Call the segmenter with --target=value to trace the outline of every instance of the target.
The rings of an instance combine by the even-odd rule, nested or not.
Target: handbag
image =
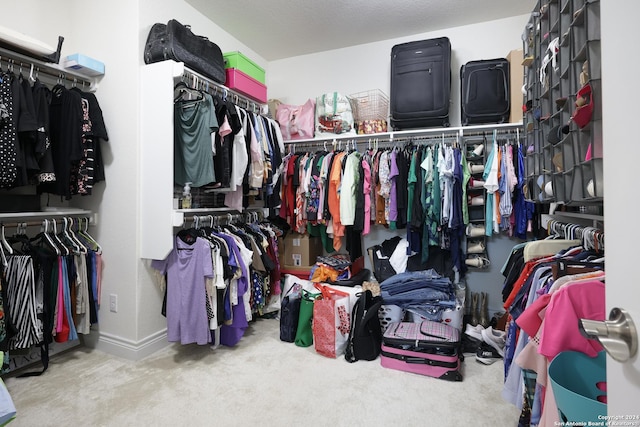
[[[294,341],[295,345],[302,347],[310,347],[313,343],[313,338],[312,325],[314,304],[317,298],[320,298],[321,294],[319,293],[313,293],[303,289],[300,305],[299,319]]]
[[[281,131],[285,140],[306,139],[314,138],[315,103],[315,101],[310,99],[302,105],[278,104],[276,112],[276,119],[280,125]]]
[[[376,245],[368,248],[368,252],[373,266],[373,272],[376,279],[381,283],[387,279],[397,274],[397,273],[391,264],[389,258],[382,256],[382,245]]]
[[[298,286],[292,286],[282,300],[280,311],[280,340],[286,342],[294,342],[298,326],[301,302],[301,296],[299,292],[291,293]]]
[[[350,306],[349,302],[350,294],[346,292],[320,284],[316,284],[316,288],[320,290],[322,297],[315,301],[313,309],[313,335],[315,351],[325,356],[334,358],[343,353],[346,347],[348,339],[350,327]]]
[[[325,133],[334,134],[341,134],[346,133],[355,135],[356,131],[354,125],[354,119],[351,104],[347,97],[337,92],[323,94],[316,98],[316,132],[319,134]]]
[[[219,83],[224,84],[226,80],[224,61],[221,49],[205,37],[193,34],[189,26],[183,25],[173,18],[167,24],[157,23],[151,27],[144,50],[144,63],[148,64],[168,60],[174,60],[178,62],[183,62],[185,66]]]

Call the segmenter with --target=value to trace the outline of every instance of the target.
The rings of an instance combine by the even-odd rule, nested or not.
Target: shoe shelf
[[[471,178],[467,187],[467,204],[469,215],[469,224],[466,229],[465,249],[466,257],[465,263],[468,267],[475,268],[486,268],[489,264],[489,260],[486,248],[487,244],[485,232],[485,213],[486,191],[483,185],[483,177],[485,162],[485,157],[486,141],[476,138],[463,138],[464,149],[467,154],[466,159],[469,164],[469,168],[471,172]]]
[[[602,139],[600,9],[600,0],[539,0],[531,14],[523,35],[523,44],[529,66],[524,68],[523,80],[526,90],[524,119],[526,154],[525,163],[526,185],[526,198],[531,201],[544,204],[553,202],[577,206],[603,202],[602,160],[603,144]],[[558,128],[568,125],[568,133],[562,132],[561,137],[550,137]],[[586,98],[578,95],[589,84],[591,88],[591,96]],[[586,123],[580,120],[579,112],[588,116]]]

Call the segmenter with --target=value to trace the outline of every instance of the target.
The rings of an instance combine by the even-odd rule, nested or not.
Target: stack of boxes
[[[260,67],[254,62],[238,51],[223,53],[225,63],[226,79],[225,84],[228,88],[243,94],[252,99],[263,104],[267,102],[267,88],[265,84],[265,70]]]

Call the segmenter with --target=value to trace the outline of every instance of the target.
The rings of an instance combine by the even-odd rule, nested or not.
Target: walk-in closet
[[[633,190],[636,155],[632,136],[634,71],[627,41],[637,39],[638,4],[584,0],[501,0],[480,4],[466,0],[296,4],[187,0],[79,2],[27,0],[4,10],[0,18],[0,347],[2,354],[0,421],[15,425],[363,425],[367,424],[508,426],[605,425],[639,425],[640,366],[634,321],[640,322],[639,296],[634,285],[633,243],[640,238],[632,216],[640,207]],[[204,48],[207,58],[167,47],[183,37]]]

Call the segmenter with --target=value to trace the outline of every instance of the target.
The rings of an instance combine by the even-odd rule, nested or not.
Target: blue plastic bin
[[[548,372],[559,413],[560,421],[567,422],[602,422],[602,417],[607,415],[607,405],[597,400],[599,396],[606,396],[606,390],[598,388],[597,383],[606,383],[606,354],[603,350],[594,359],[581,352],[566,351],[558,354],[552,361],[549,366]]]

